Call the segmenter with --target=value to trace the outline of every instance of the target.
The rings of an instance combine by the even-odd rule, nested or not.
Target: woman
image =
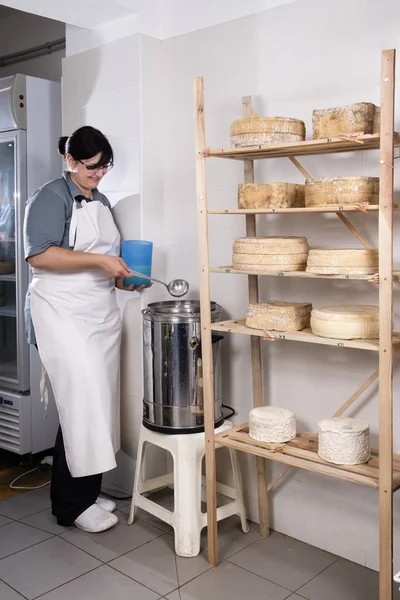
[[[27,299],[27,325],[28,341],[36,344],[45,370],[52,386],[60,418],[60,427],[55,444],[51,490],[52,511],[60,525],[77,527],[87,532],[100,532],[112,527],[119,521],[113,513],[116,503],[99,498],[103,473],[116,467],[115,454],[119,447],[118,403],[121,321],[114,288],[134,290],[124,286],[123,279],[130,274],[129,268],[120,257],[120,238],[107,198],[98,191],[97,186],[113,165],[113,151],[106,137],[93,127],[82,127],[68,138],[59,138],[59,151],[65,158],[67,169],[63,176],[44,185],[28,201],[24,226],[25,256],[32,268],[33,277]]]

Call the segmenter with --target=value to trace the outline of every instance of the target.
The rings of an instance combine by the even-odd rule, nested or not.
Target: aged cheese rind
[[[379,265],[379,254],[377,249],[364,249],[310,249],[307,262],[308,266],[345,267],[367,267],[371,266],[375,267]]]
[[[270,443],[282,443],[290,441],[296,437],[296,422],[294,414],[290,411],[284,408],[268,406],[266,407],[258,407],[251,410],[249,414],[249,436],[254,440]]]
[[[233,253],[233,261],[234,265],[242,264],[267,265],[278,265],[296,264],[306,265],[308,253],[300,254],[249,254]]]
[[[305,206],[304,191],[304,185],[300,184],[295,184],[280,182],[272,182],[268,183],[251,183],[239,184],[238,189],[238,208],[243,209],[272,208],[296,208]]]
[[[314,178],[305,180],[305,207],[319,206],[356,204],[363,203],[374,205],[379,204],[379,178],[375,177],[325,177],[321,178]]]
[[[313,125],[313,139],[335,138],[344,135],[359,133],[370,134],[375,133],[379,126],[379,111],[375,105],[371,103],[362,102],[340,107],[324,109],[317,109],[313,111],[312,119]]]
[[[267,236],[265,237],[254,237],[236,238],[233,248],[233,253],[238,254],[308,254],[309,248],[306,237],[292,237],[288,236],[284,237],[280,236]]]
[[[307,261],[306,272],[317,274],[345,274],[352,275],[373,274],[377,272],[379,264],[379,254],[377,249],[310,249]]]
[[[284,272],[305,271],[306,267],[306,263],[300,264],[285,264],[261,265],[255,265],[246,263],[236,264],[233,260],[233,267],[238,270],[247,271],[260,272],[258,273],[269,272],[274,272],[279,273]]]
[[[377,339],[379,336],[379,308],[375,306],[363,305],[339,305],[318,308],[312,310],[310,323],[312,332],[316,335],[321,337],[337,339]]]
[[[230,137],[231,146],[236,147],[244,147],[249,146],[274,144],[303,141],[305,140],[305,123],[297,119],[278,117],[253,117],[236,120],[231,124]]]
[[[318,455],[323,459],[334,464],[352,465],[366,463],[369,459],[371,454],[369,432],[369,427],[368,423],[349,418],[341,417],[326,419],[321,420],[318,425]]]
[[[246,322],[247,327],[265,330],[290,331],[298,331],[310,327],[310,317],[312,308],[312,304],[308,303],[302,303],[278,301],[270,301],[266,303],[249,304],[247,313]]]

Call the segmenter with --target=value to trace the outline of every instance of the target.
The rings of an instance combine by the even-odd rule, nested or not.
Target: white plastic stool
[[[136,508],[139,507],[172,526],[175,533],[175,551],[178,556],[187,557],[193,557],[198,555],[200,551],[200,537],[202,529],[207,525],[207,515],[201,511],[202,486],[205,482],[202,472],[202,462],[205,452],[205,433],[168,435],[151,431],[142,425],[140,436],[137,462],[130,513],[128,524],[133,524]],[[249,529],[246,519],[242,490],[242,484],[237,454],[235,450],[229,449],[234,481],[234,488],[217,482],[217,492],[233,500],[225,505],[217,508],[217,521],[222,520],[236,514],[240,516],[243,531],[247,533]],[[168,450],[173,458],[174,472],[155,478],[143,481],[142,476],[146,442]],[[170,486],[174,486],[174,511],[172,512],[147,498],[143,494]],[[216,434],[231,428],[232,424],[226,420],[223,425],[215,430]],[[216,448],[222,447],[216,444]]]

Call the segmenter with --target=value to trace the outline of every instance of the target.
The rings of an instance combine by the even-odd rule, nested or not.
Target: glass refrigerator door
[[[5,387],[18,391],[28,391],[29,384],[28,346],[25,339],[24,314],[24,305],[27,286],[28,271],[23,254],[23,216],[26,199],[26,158],[25,131],[0,133],[0,387]]]

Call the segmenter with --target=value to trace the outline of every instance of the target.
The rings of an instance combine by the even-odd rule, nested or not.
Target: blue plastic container
[[[122,258],[129,267],[131,269],[137,271],[146,275],[151,276],[153,243],[148,241],[138,240],[128,240],[122,242]],[[146,279],[135,276],[124,279],[124,284],[128,286],[133,283],[137,287],[144,285],[149,285],[150,281]]]

